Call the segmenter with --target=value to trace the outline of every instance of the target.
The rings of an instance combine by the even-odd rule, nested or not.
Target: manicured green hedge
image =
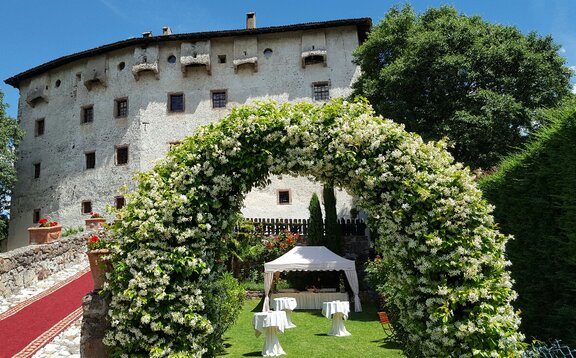
[[[560,339],[572,346],[576,345],[576,100],[558,109],[545,113],[551,123],[536,134],[536,139],[520,153],[505,159],[498,172],[484,180],[481,185],[486,196],[496,207],[494,215],[503,232],[514,235],[516,239],[508,242],[507,255],[512,262],[512,274],[519,297],[515,304],[522,312],[522,328],[527,337],[536,337],[541,340]]]

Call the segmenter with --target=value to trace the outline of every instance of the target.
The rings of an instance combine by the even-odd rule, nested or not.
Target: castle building
[[[352,52],[366,37],[371,25],[370,18],[351,19],[261,28],[257,28],[255,14],[248,13],[246,29],[180,34],[173,34],[167,26],[158,37],[147,31],[140,37],[117,42],[59,58],[9,78],[4,82],[19,89],[18,120],[26,134],[19,148],[19,159],[16,164],[18,178],[12,197],[10,229],[7,250],[28,245],[27,228],[35,225],[42,216],[68,227],[80,227],[91,210],[105,214],[107,205],[121,207],[126,203],[119,188],[125,185],[132,187],[135,172],[148,170],[175,145],[199,126],[215,121],[229,113],[234,106],[265,99],[286,102],[310,101],[321,102],[334,97],[345,97],[351,93],[351,85],[360,72],[352,62]],[[304,178],[274,178],[267,188],[252,191],[246,198],[243,214],[247,217],[307,218],[311,192],[321,192],[320,185]],[[338,212],[344,217],[350,208],[350,196],[338,192]]]

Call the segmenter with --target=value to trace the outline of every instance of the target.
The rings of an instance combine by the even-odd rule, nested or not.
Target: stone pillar
[[[110,328],[110,324],[107,315],[108,308],[109,304],[108,299],[99,295],[98,293],[93,291],[83,298],[83,317],[81,329],[80,352],[81,357],[88,358],[109,358],[107,348],[102,342],[105,332]]]

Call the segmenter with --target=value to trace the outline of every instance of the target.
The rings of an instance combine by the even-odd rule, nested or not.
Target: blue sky
[[[309,1],[292,0],[283,2],[267,0],[223,0],[217,1],[163,0],[3,0],[1,5],[0,30],[2,36],[0,62],[0,90],[5,93],[4,101],[9,104],[8,114],[16,118],[18,91],[2,82],[7,78],[31,68],[62,56],[133,37],[139,37],[143,31],[151,31],[156,35],[160,34],[163,26],[171,26],[173,33],[181,33],[244,28],[245,24],[245,12],[256,11],[258,27],[284,25],[298,23],[362,17],[371,17],[374,23],[378,22],[391,6],[409,3],[419,12],[445,4],[452,5],[460,12],[466,15],[479,15],[490,22],[516,26],[524,33],[534,31],[541,35],[552,35],[557,43],[562,45],[561,53],[567,60],[567,66],[576,66],[576,5],[573,0],[425,0],[400,1],[390,0],[348,1],[337,0],[327,1]]]

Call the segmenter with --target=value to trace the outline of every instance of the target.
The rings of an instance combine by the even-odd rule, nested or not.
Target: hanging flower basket
[[[29,236],[29,244],[44,244],[53,242],[58,240],[61,238],[62,226],[55,221],[49,222],[46,218],[42,218],[44,219],[39,220],[39,227],[28,228]]]
[[[98,290],[102,289],[103,285],[106,281],[106,273],[112,271],[112,265],[110,261],[104,258],[111,253],[109,249],[101,249],[91,250],[87,252],[92,277],[94,286],[94,290]]]

